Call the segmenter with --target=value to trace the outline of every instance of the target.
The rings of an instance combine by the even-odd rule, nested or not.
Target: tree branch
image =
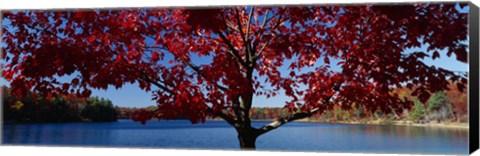
[[[173,95],[174,93],[173,91],[166,87],[166,86],[159,83],[158,82],[151,79],[145,74],[144,75],[143,73],[141,78],[145,81],[156,86],[169,93]]]
[[[237,8],[235,8],[236,14],[236,19],[237,23],[241,38],[244,44],[245,48],[245,52],[246,60],[245,59],[243,64],[241,64],[245,67],[248,67],[248,65],[250,62],[249,57],[250,59],[249,52],[249,46],[248,46],[249,44],[246,38],[246,36],[244,32],[243,33],[242,24],[240,18],[240,13],[239,13]]]
[[[271,17],[269,18],[267,17],[269,16],[264,17],[269,19],[263,20],[265,21],[264,22],[262,26],[263,29],[266,25],[266,23],[270,22],[271,20],[280,15],[281,16],[284,14],[275,14]]]
[[[291,114],[281,118],[277,119],[277,120],[258,129],[259,131],[259,135],[266,133],[283,125],[289,122],[305,118],[310,117],[317,112],[323,107],[325,107],[329,105],[330,103],[330,99],[335,95],[332,95],[323,100],[323,105],[320,106],[312,109],[306,112],[302,112]],[[343,82],[339,82],[341,83],[334,85],[332,89],[335,91],[337,91],[339,90],[341,85]]]
[[[242,61],[242,59],[238,52],[235,48],[226,37],[222,32],[218,32],[219,35],[222,39],[227,45],[231,50],[227,52],[236,58],[242,66],[247,67],[247,65],[243,59]]]
[[[291,114],[276,120],[277,121],[275,121],[260,128],[259,127],[260,133],[259,135],[266,133],[283,125],[289,122],[305,118],[312,116],[315,113],[320,110],[320,107],[318,107],[306,112],[302,112]]]
[[[212,109],[213,108],[208,107],[207,110],[208,111],[213,114],[223,119],[229,123],[231,125],[235,127],[235,121],[229,117],[228,116],[228,115],[222,112],[217,112]]]
[[[253,13],[254,7],[252,6],[249,14],[248,19],[246,31],[246,34],[244,38],[246,51],[246,60],[249,64],[251,61],[250,59],[253,54],[252,53],[252,49],[249,47],[251,46],[250,43],[249,30],[250,32],[251,19],[253,15]]]
[[[264,29],[265,25],[266,25],[269,12],[269,9],[268,9],[265,15],[264,20],[261,26],[262,29]]]
[[[201,67],[196,66],[182,58],[177,56],[177,55],[167,49],[166,49],[162,47],[155,47],[157,48],[168,52],[174,56],[176,58],[180,59],[180,60],[183,64],[187,66],[206,79],[207,79],[207,77],[200,68]],[[226,91],[231,90],[217,83],[214,84],[220,89],[224,91]],[[148,37],[154,39],[153,37],[145,35],[145,37]]]
[[[277,38],[279,36],[275,36],[273,37],[266,43],[261,47],[257,55],[256,54],[253,58],[254,61],[253,62],[261,56],[264,51],[264,47],[265,49],[267,45],[271,43],[270,42]],[[272,31],[273,34],[273,30],[277,28],[280,24],[284,22],[283,20],[282,22],[283,17],[283,13],[282,15],[280,15],[279,19],[276,24],[272,29],[271,31]]]
[[[229,21],[227,24],[226,22],[226,26],[231,29],[235,31],[240,32],[240,30],[239,30],[233,26]]]
[[[207,79],[207,77],[204,73],[199,67],[194,65],[189,62],[188,62],[183,59],[181,59],[182,61],[183,62],[193,70],[206,79]],[[215,83],[216,86],[220,89],[224,91],[226,91],[231,90],[226,87],[222,86],[219,84]]]
[[[245,45],[247,44],[247,42],[245,38],[245,33],[243,31],[241,22],[240,17],[240,15],[236,7],[235,9],[236,13],[236,17],[238,28],[240,31],[240,33],[242,37],[241,37]]]
[[[242,123],[245,121],[243,119],[244,115],[243,117],[241,113],[243,109],[243,107],[241,105],[239,99],[240,101],[239,97],[241,96],[236,96],[235,101],[233,103],[233,110],[236,117],[239,122]]]
[[[246,36],[245,36],[247,39],[248,41],[250,28],[251,23],[251,19],[253,15],[254,6],[253,8],[253,5],[250,11],[248,19],[246,32]]]

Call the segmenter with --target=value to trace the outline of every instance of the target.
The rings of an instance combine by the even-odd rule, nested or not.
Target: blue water
[[[20,145],[90,146],[109,147],[134,147],[192,149],[239,149],[236,131],[225,122],[221,121],[208,121],[204,124],[193,125],[188,121],[184,120],[168,121],[149,121],[145,126],[129,120],[121,120],[117,122],[105,123],[72,123],[50,124],[3,124],[3,144]],[[371,125],[355,125],[339,124],[307,123],[293,122],[283,126],[259,137],[257,141],[257,150],[280,151],[298,151],[364,153],[401,153],[424,154],[468,154],[468,129],[462,129],[395,126]],[[259,127],[269,122],[253,122],[254,127]]]

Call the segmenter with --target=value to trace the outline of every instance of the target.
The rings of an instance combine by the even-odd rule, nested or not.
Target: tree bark
[[[251,128],[247,130],[238,130],[238,137],[240,145],[240,148],[243,150],[255,150],[256,148],[256,140],[258,137],[259,136],[258,133],[256,133],[255,129]]]

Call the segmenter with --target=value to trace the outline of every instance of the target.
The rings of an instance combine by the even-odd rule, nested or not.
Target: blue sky
[[[131,107],[137,107],[154,106],[155,102],[151,100],[151,93],[144,91],[139,88],[137,84],[133,84],[127,83],[122,88],[116,89],[114,87],[110,87],[106,90],[92,90],[92,95],[95,96],[104,97],[110,99],[114,105],[118,106]],[[446,55],[446,51],[440,51],[440,59],[432,60],[431,58],[427,58],[423,61],[428,65],[432,65],[454,71],[468,71],[468,64],[459,62],[455,58],[455,54],[448,58]],[[254,107],[280,107],[284,106],[285,102],[291,100],[282,93],[272,98],[267,98],[264,96],[257,96],[253,98]],[[210,62],[212,58],[206,57],[193,57],[193,61],[197,64],[202,64]],[[419,48],[406,50],[405,52],[418,51],[425,51],[425,47],[421,47]],[[284,63],[287,64],[279,69],[281,73],[288,73],[287,69],[288,63]],[[5,85],[9,86],[9,83],[5,79],[1,78],[1,85]],[[173,56],[166,56],[166,62]],[[463,8],[462,11],[468,10],[468,8]],[[317,64],[322,61],[318,60]],[[66,77],[61,79],[67,79]]]

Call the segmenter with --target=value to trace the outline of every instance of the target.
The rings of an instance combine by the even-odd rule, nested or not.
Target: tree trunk
[[[252,129],[253,130],[239,131],[238,132],[238,137],[240,145],[240,148],[243,150],[255,150],[256,148],[256,144],[255,146],[256,140],[259,135]]]

